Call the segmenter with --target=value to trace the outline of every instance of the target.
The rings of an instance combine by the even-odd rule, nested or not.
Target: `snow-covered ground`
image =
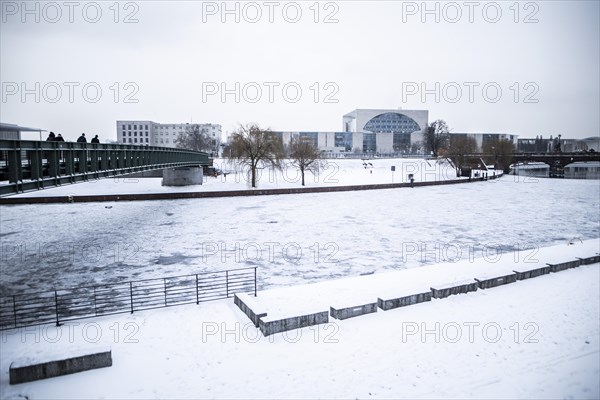
[[[475,398],[562,398],[597,399],[600,395],[600,337],[599,320],[600,264],[592,264],[503,286],[349,319],[264,337],[230,299],[219,301],[69,323],[60,327],[48,326],[9,331],[1,333],[0,397],[8,399],[77,398]],[[8,385],[8,371],[11,361],[24,357],[43,358],[53,354],[59,356],[74,350],[92,350],[112,346],[113,367],[17,385]],[[353,284],[358,292],[362,287],[360,277]],[[425,266],[420,271],[437,267]],[[323,286],[340,284],[334,281]]]
[[[320,169],[315,172],[307,171],[305,175],[305,186],[312,187],[392,183],[408,182],[408,175],[412,174],[415,182],[457,179],[455,169],[446,160],[402,159],[372,159],[368,160],[354,159],[322,160]],[[34,197],[105,194],[130,194],[153,193],[246,190],[251,188],[249,171],[247,167],[226,159],[215,159],[213,166],[226,173],[217,177],[204,176],[204,184],[181,187],[166,187],[161,185],[163,178],[135,178],[121,177],[100,179],[20,194],[14,197]],[[280,188],[295,188],[301,186],[301,176],[299,170],[287,161],[281,170],[270,168],[258,170],[258,189]],[[391,166],[395,167],[395,172],[391,171]]]

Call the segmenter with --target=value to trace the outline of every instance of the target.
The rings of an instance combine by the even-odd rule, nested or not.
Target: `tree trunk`
[[[305,174],[304,167],[302,167],[300,168],[302,181],[302,186],[305,186]]]
[[[255,166],[253,162],[251,165],[251,184],[252,188],[255,188],[256,186],[256,164]]]

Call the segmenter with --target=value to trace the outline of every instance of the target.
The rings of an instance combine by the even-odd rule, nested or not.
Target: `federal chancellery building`
[[[286,146],[294,136],[310,140],[323,152],[336,153],[416,153],[419,149],[415,147],[422,139],[422,134],[428,123],[428,110],[379,109],[357,109],[344,115],[342,123],[342,131],[334,132],[299,132],[287,131],[275,133],[281,137]]]

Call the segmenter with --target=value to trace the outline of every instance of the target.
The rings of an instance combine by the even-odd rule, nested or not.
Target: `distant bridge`
[[[600,153],[596,152],[587,153],[578,152],[574,153],[513,153],[513,163],[526,162],[542,162],[548,164],[550,167],[550,177],[564,177],[564,168],[569,164],[576,162],[581,162],[600,161]]]
[[[534,162],[540,162],[548,164],[550,167],[550,177],[564,177],[564,169],[566,165],[576,162],[581,162],[600,161],[600,153],[596,152],[582,153],[584,152],[578,152],[574,153],[511,153],[511,163],[517,163],[521,162],[525,163]],[[468,154],[463,156],[467,164],[470,163],[479,164],[481,159],[488,160],[493,160],[498,158],[499,154]]]
[[[117,144],[102,144],[21,140],[0,140],[0,195],[13,194],[35,189],[40,189],[105,177],[116,176],[140,171],[161,169],[182,166],[208,166],[213,164],[207,153],[181,149]]]
[[[514,153],[513,158],[514,162],[543,162],[551,166],[555,165],[559,165],[563,168],[567,165],[574,162],[579,162],[600,161],[600,153],[595,152],[587,153],[578,152],[574,153]]]

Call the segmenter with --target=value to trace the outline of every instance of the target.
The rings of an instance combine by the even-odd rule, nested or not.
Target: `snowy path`
[[[472,260],[467,259],[454,263],[445,263],[391,272],[326,281],[305,285],[278,288],[259,292],[257,297],[251,299],[261,311],[267,312],[269,318],[284,318],[310,314],[320,311],[329,311],[331,306],[341,306],[350,307],[376,302],[378,298],[397,298],[427,292],[433,287],[458,282],[474,282],[475,278],[504,276],[510,274],[515,270],[529,270],[546,266],[588,257],[598,256],[600,252],[600,239],[593,239],[582,242],[576,241],[572,245],[564,244],[511,254],[496,254]]]

